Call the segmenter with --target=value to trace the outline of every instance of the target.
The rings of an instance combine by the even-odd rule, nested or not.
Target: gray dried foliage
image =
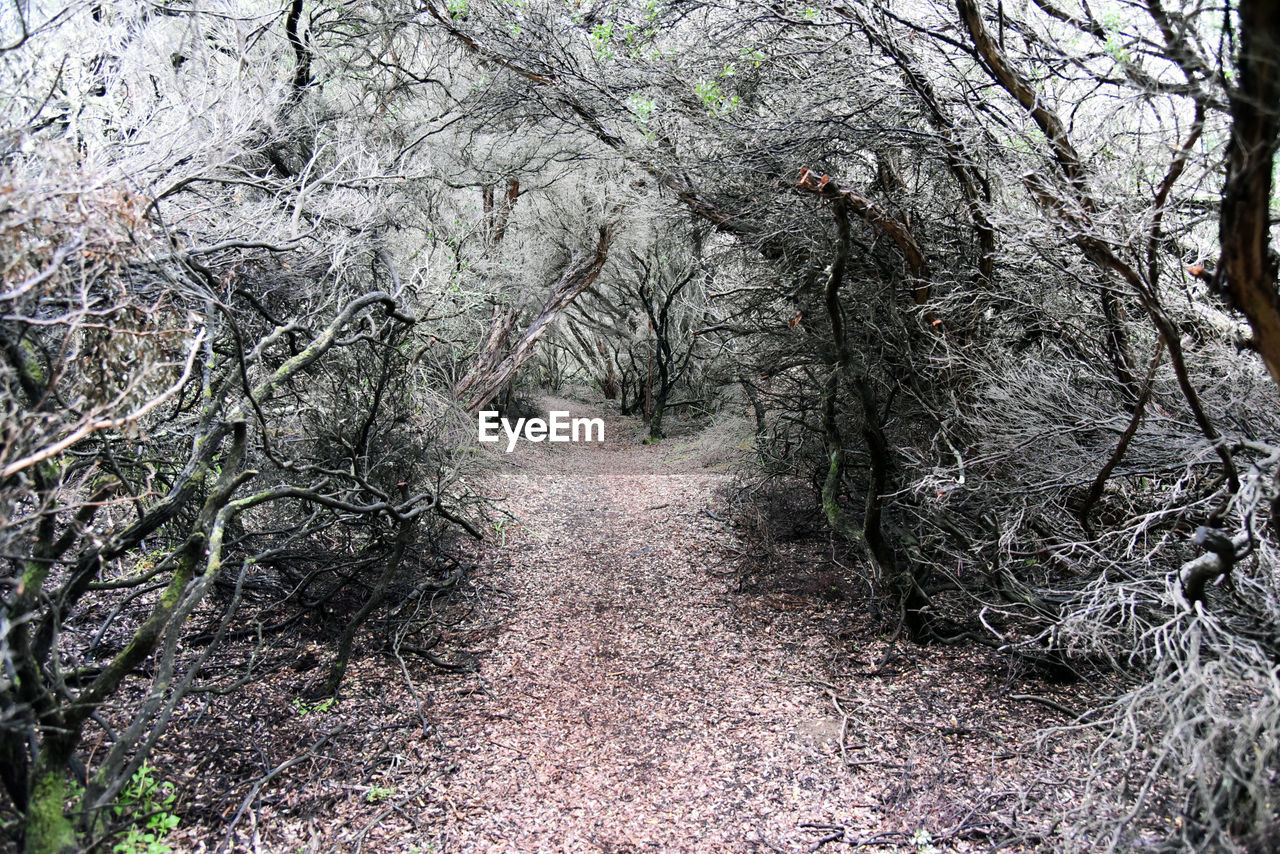
[[[1070,816],[1030,819],[1023,842],[1059,848],[1158,846],[1267,851],[1277,832],[1276,482],[1280,444],[1271,307],[1276,278],[1267,209],[1276,120],[1267,81],[1268,4],[1008,3],[530,3],[158,7],[148,4],[29,10],[4,32],[3,222],[4,550],[15,563],[7,652],[13,662],[58,595],[27,602],[17,588],[44,548],[99,549],[199,471],[212,483],[227,440],[259,490],[294,483],[307,499],[276,516],[246,508],[233,539],[244,568],[277,530],[291,543],[334,534],[351,554],[374,542],[394,567],[404,518],[452,509],[463,425],[448,398],[476,381],[494,399],[514,401],[522,383],[594,381],[617,392],[623,411],[716,410],[731,387],[756,424],[757,479],[811,485],[813,511],[859,559],[888,620],[924,642],[982,642],[1058,677],[1117,671],[1134,687],[1075,723],[1098,736],[1085,802]],[[58,653],[31,665],[53,681],[48,696],[6,700],[5,720],[49,729],[72,691]],[[202,481],[165,520],[164,553],[175,555],[194,524],[211,537],[235,487],[202,523],[199,504],[220,491]],[[591,282],[563,306],[548,291],[606,228],[613,236]],[[1239,544],[1190,603],[1178,570],[1217,541],[1200,526]],[[137,570],[151,531],[93,570],[97,579]],[[44,582],[63,591],[76,571],[56,561]],[[520,343],[546,320],[539,349]]]

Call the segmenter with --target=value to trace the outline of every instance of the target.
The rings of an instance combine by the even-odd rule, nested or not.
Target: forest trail
[[[731,424],[646,446],[637,420],[600,413],[573,401],[550,399],[550,407],[606,418],[603,444],[522,444],[510,455],[486,452],[489,463],[476,485],[509,513],[509,521],[467,549],[473,570],[447,601],[405,600],[440,639],[434,653],[455,671],[389,653],[386,626],[373,625],[336,702],[309,707],[298,699],[318,675],[325,646],[315,637],[282,649],[274,679],[209,714],[205,702],[193,703],[155,755],[161,771],[192,793],[174,850],[454,854],[812,852],[820,849],[980,851],[1006,831],[1043,832],[1023,819],[1032,810],[1051,817],[1079,801],[1073,775],[1089,757],[1087,740],[1037,741],[1039,728],[1064,722],[1061,713],[1018,697],[1035,693],[1072,708],[1089,708],[1106,685],[1049,685],[985,646],[917,646],[885,637],[852,567],[811,531],[773,536],[766,549],[717,517],[731,477],[720,465],[733,455],[741,433]],[[802,520],[811,509],[803,497],[799,504],[774,506],[774,515]],[[288,768],[268,790],[258,782],[272,768]],[[777,501],[757,490],[751,508]]]
[[[804,674],[821,671],[817,636],[807,642],[739,614],[726,581],[707,571],[722,561],[726,527],[703,511],[726,476],[678,459],[679,439],[644,447],[635,420],[607,416],[606,443],[552,446],[522,442],[487,484],[518,523],[506,527],[476,574],[502,612],[492,618],[477,673],[433,692],[434,719],[451,765],[434,786],[428,820],[442,852],[638,851],[691,852],[794,850],[796,844],[816,838],[802,823],[843,823],[864,809],[840,760],[841,719]],[[573,401],[549,399],[547,406],[599,417]]]

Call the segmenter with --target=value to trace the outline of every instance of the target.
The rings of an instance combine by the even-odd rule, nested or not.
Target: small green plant
[[[1107,38],[1104,48],[1116,63],[1120,65],[1132,64],[1133,58],[1132,54],[1121,39],[1121,32],[1126,22],[1124,17],[1118,11],[1112,11],[1102,14],[1101,21],[1102,25],[1107,34]]]
[[[364,799],[366,803],[373,804],[379,803],[396,794],[396,787],[372,786],[366,793]]]
[[[598,60],[603,62],[615,59],[616,53],[612,44],[613,38],[613,22],[602,22],[594,26],[590,35],[591,44]]]
[[[501,545],[505,546],[506,542],[507,530],[518,525],[518,524],[506,519],[500,519],[493,523],[492,527],[494,531],[498,536]]]
[[[165,840],[179,824],[179,817],[171,811],[177,797],[173,783],[153,779],[154,768],[145,761],[121,792],[120,801],[112,808],[117,817],[137,816],[136,821],[125,830],[111,850],[117,854],[171,854],[172,848]]]
[[[915,846],[916,854],[940,854],[939,850],[933,843],[933,839],[931,833],[923,828],[919,828],[913,835],[910,842]]]
[[[701,101],[710,109],[723,97],[719,83],[716,81],[703,78],[695,84],[695,91]]]
[[[723,117],[736,110],[739,105],[739,98],[735,95],[726,97],[718,80],[702,78],[695,84],[694,91],[712,116]]]
[[[296,698],[292,701],[291,706],[299,715],[304,717],[313,713],[322,714],[330,710],[336,703],[336,698],[331,697],[324,700],[310,703],[302,698]]]
[[[648,99],[637,93],[632,93],[627,100],[627,107],[633,118],[638,124],[647,124],[653,116],[656,110],[656,104],[652,99]]]
[[[1118,65],[1127,65],[1132,64],[1132,55],[1128,49],[1124,46],[1114,34],[1109,34],[1105,46],[1105,50],[1113,59]]]
[[[655,132],[649,128],[649,123],[656,113],[657,105],[652,99],[648,99],[637,93],[632,93],[627,99],[627,107],[635,124],[642,130],[645,139],[651,141],[656,138]]]

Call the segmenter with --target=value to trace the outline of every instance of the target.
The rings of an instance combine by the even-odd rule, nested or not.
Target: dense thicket
[[[186,691],[228,688],[199,674],[210,650],[336,600],[354,603],[319,692],[337,691],[354,633],[411,564],[417,596],[453,577],[447,538],[470,518],[460,473],[471,428],[464,411],[517,403],[519,388],[586,378],[662,437],[673,414],[750,407],[761,477],[806,490],[893,630],[925,642],[983,642],[1064,678],[1102,668],[1126,674],[1133,689],[1076,723],[1102,733],[1087,800],[1037,845],[1080,850],[1151,842],[1209,850],[1275,844],[1280,712],[1276,528],[1280,514],[1280,299],[1276,287],[1274,162],[1280,123],[1280,15],[1266,2],[995,3],[435,2],[292,3],[282,8],[253,4],[16,5],[4,20],[0,363],[5,424],[0,456],[0,542],[11,569],[4,595],[3,780],[34,851],[57,850],[105,831],[105,813]],[[127,725],[89,774],[74,825],[61,816],[80,740],[105,712]],[[145,702],[119,700],[121,683],[142,676],[154,685]]]

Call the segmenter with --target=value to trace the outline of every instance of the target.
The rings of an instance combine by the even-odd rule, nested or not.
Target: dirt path
[[[625,851],[701,852],[770,850],[769,845],[815,838],[801,823],[847,822],[860,808],[850,777],[839,769],[839,721],[800,674],[821,668],[801,650],[739,621],[724,584],[706,570],[719,558],[725,527],[703,511],[725,476],[666,460],[674,443],[640,447],[632,421],[610,418],[604,445],[527,446],[513,454],[490,484],[520,524],[509,528],[479,578],[503,602],[477,674],[432,696],[445,755],[453,755],[453,768],[434,789],[443,809],[435,834],[441,850],[462,852]],[[569,401],[552,401],[553,408],[583,409]]]
[[[767,556],[750,550],[706,508],[728,476],[701,463],[725,457],[732,430],[643,446],[635,421],[608,416],[604,445],[529,445],[499,458],[482,483],[514,519],[478,548],[470,578],[431,623],[440,627],[442,660],[479,665],[461,674],[388,652],[388,626],[371,624],[337,702],[299,703],[332,647],[328,636],[283,638],[252,692],[191,701],[153,757],[161,774],[185,792],[183,828],[170,840],[176,851],[402,852],[409,854],[537,854],[544,852],[760,852],[981,850],[1013,831],[1043,842],[1048,822],[1078,799],[1074,780],[1089,761],[1087,738],[1038,740],[1038,729],[1070,720],[1027,694],[1078,710],[1096,704],[1107,685],[1050,685],[990,648],[958,645],[914,646],[886,639],[856,574],[820,535],[773,538]],[[788,520],[813,511],[803,503],[779,512]],[[570,401],[549,401],[555,409],[582,410]]]

